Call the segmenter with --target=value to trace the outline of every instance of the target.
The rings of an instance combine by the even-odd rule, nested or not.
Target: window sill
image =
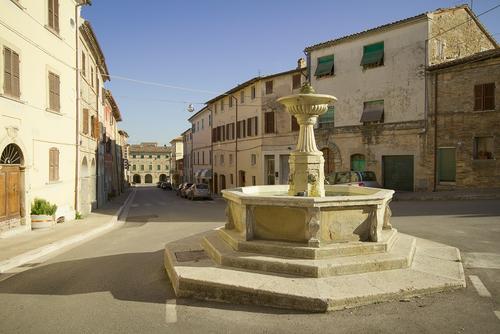
[[[15,0],[11,0],[11,2],[15,4],[16,6],[22,10],[25,10],[26,8],[22,6],[19,2]]]
[[[485,112],[483,113],[490,112],[494,112],[498,110],[495,109],[489,109],[485,110],[473,110],[474,113],[481,113]]]
[[[6,99],[10,99],[9,100],[23,104],[26,104],[27,102],[23,100],[20,99],[20,97],[17,97],[4,94],[0,93],[0,97],[2,97]]]
[[[45,111],[46,111],[53,114],[61,116],[66,115],[64,114],[59,111],[54,110],[49,108],[46,108]]]
[[[44,25],[45,28],[55,36],[59,39],[62,40],[63,40],[61,36],[60,37],[60,33],[51,27],[47,25]]]
[[[57,180],[53,181],[49,181],[44,184],[48,185],[53,185],[60,184],[64,183],[60,180]]]
[[[335,77],[335,74],[329,74],[327,75],[315,76],[316,80],[326,79],[327,78],[331,78]]]

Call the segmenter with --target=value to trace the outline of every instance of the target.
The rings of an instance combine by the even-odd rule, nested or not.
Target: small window
[[[90,66],[90,75],[91,83],[91,87],[94,88],[94,67],[92,66]]]
[[[300,127],[295,116],[291,116],[291,130],[292,132],[299,131],[300,129]]]
[[[153,166],[151,165],[149,165],[149,170],[152,171],[153,170]]]
[[[60,81],[59,76],[51,72],[50,71],[48,76],[49,82],[49,108],[50,110],[59,112],[60,110]]]
[[[248,118],[246,124],[247,122],[247,136],[252,136],[253,130],[252,131],[253,127],[253,123],[252,125],[253,118]]]
[[[256,90],[255,86],[252,86],[251,89],[251,98],[252,100],[256,98]]]
[[[267,112],[264,114],[265,118],[265,132],[266,134],[273,133],[275,132],[274,121],[274,113],[272,110],[271,112]]]
[[[320,77],[334,74],[334,55],[330,55],[318,58],[318,62],[315,74],[316,77]]]
[[[59,150],[56,148],[51,148],[49,151],[49,182],[59,181]]]
[[[368,68],[380,66],[384,65],[384,42],[380,42],[373,44],[364,46],[363,51],[363,56],[361,61],[361,65],[364,68]]]
[[[152,155],[149,155],[150,160],[152,157]]]
[[[58,0],[48,0],[48,26],[57,32],[59,32],[59,5]]]
[[[135,172],[136,168],[136,165],[134,165],[136,164],[132,165],[132,168]]]
[[[230,183],[233,184],[234,184],[234,178],[233,174],[230,174]]]
[[[243,89],[240,93],[240,103],[243,104],[244,102],[245,94],[243,93],[245,93]]]
[[[20,98],[20,59],[19,54],[12,50],[4,46],[4,94],[13,97]]]
[[[84,77],[86,77],[86,56],[84,52],[82,50],[82,57],[81,72]]]
[[[83,109],[82,116],[82,130],[83,134],[89,135],[89,113],[88,109]]]
[[[220,156],[220,165],[223,165],[224,163],[224,156],[222,153]]]
[[[494,149],[494,137],[492,136],[486,136],[484,137],[475,137],[474,140],[474,148],[473,152],[474,156],[474,159],[479,160],[487,160],[494,159],[494,153],[493,155]]]
[[[370,123],[383,122],[384,120],[384,100],[378,100],[376,101],[372,101],[364,102],[364,106],[362,115],[360,121],[360,122],[365,124]]]
[[[270,81],[266,81],[265,84],[265,90],[266,94],[272,94],[273,92],[273,82],[271,79]]]
[[[220,110],[223,111],[224,109],[224,102],[223,98],[220,102]]]
[[[229,108],[232,108],[233,106],[233,96],[229,96],[229,102],[228,100],[229,106]]]
[[[252,166],[256,165],[256,154],[251,154],[251,164]]]
[[[488,83],[486,84],[474,85],[474,111],[492,110],[496,109],[495,108],[495,83]]]
[[[141,158],[142,159],[144,159],[144,155],[142,153]]]
[[[204,119],[202,119],[201,122],[201,128],[203,131],[204,127]]]
[[[229,154],[229,164],[232,165],[233,163],[233,154]]]
[[[157,158],[160,159],[161,157],[161,155],[157,155]]]
[[[318,123],[320,127],[326,124],[333,124],[334,122],[334,108],[333,106],[329,106],[327,110],[324,114],[320,115],[318,119]]]
[[[256,176],[252,176],[252,185],[254,185],[255,187],[256,183]]]
[[[141,165],[141,169],[140,167],[141,171],[144,171],[144,165]]]
[[[157,169],[158,171],[161,170],[161,165],[157,165]]]
[[[211,115],[208,115],[208,126],[211,126],[212,124],[212,119]]]
[[[301,87],[301,75],[300,73],[292,76],[292,89],[297,89]]]

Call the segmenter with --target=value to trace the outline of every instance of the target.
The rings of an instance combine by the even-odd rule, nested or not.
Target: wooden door
[[[20,171],[18,166],[8,166],[2,165],[0,168],[0,221],[5,220],[16,218],[20,217]]]

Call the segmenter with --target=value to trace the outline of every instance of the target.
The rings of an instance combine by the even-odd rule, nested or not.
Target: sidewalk
[[[427,200],[477,200],[496,199],[500,199],[500,188],[485,188],[481,189],[469,189],[451,190],[431,192],[396,192],[394,196],[394,201]]]
[[[116,223],[120,214],[133,197],[134,189],[128,189],[127,191],[109,202],[102,208],[96,210],[88,215],[83,219],[57,224],[53,228],[41,230],[34,230],[18,234],[8,238],[0,239],[0,274],[8,270],[48,254],[64,247],[96,236],[113,227]]]

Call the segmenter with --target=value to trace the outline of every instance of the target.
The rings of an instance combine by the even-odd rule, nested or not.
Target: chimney
[[[304,58],[299,58],[297,62],[297,69],[302,69],[307,67],[306,62]]]

